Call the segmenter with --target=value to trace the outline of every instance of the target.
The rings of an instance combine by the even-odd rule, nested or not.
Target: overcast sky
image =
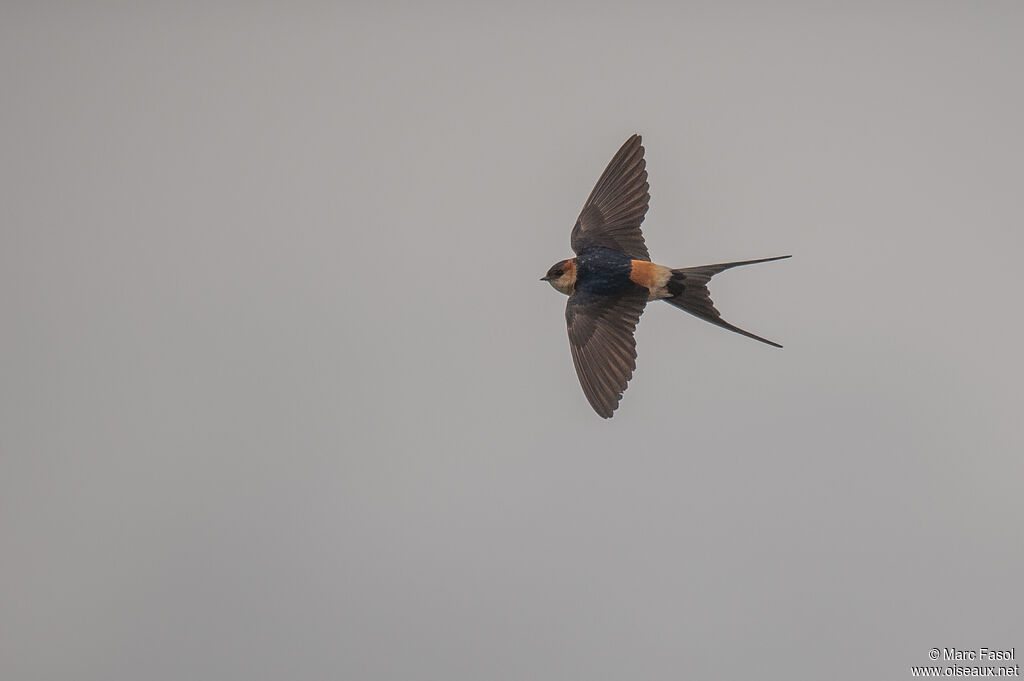
[[[935,647],[1024,649],[1022,258],[1024,251],[1024,5],[1018,2],[780,3],[345,3],[38,3],[7,2],[0,25],[0,668],[3,679],[175,680],[186,679],[904,679]],[[660,304],[650,304],[637,329],[638,369],[613,420],[595,416],[575,379],[564,326],[565,298],[537,279],[569,252],[569,230],[593,184],[624,139],[643,133],[653,201],[643,227],[654,261],[677,267],[793,253],[793,259],[723,273],[711,285],[725,319],[786,346],[779,351]]]

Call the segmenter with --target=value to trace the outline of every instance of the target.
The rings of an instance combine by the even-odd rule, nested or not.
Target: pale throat
[[[574,289],[575,279],[574,272],[569,271],[564,273],[556,279],[550,279],[549,282],[553,288],[566,295],[571,295]]]

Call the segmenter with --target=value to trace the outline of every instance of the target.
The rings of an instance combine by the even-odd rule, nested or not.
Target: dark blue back
[[[632,266],[630,257],[622,252],[595,246],[588,249],[576,257],[576,290],[603,295],[613,295],[632,290],[638,287],[630,278]]]

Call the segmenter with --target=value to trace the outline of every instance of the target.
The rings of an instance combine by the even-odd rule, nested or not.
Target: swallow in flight
[[[727,323],[713,305],[707,285],[712,276],[730,268],[788,258],[784,256],[675,269],[651,262],[640,227],[647,211],[650,196],[641,137],[635,134],[629,138],[612,159],[589,196],[571,232],[571,247],[577,256],[554,264],[542,279],[569,297],[565,312],[572,358],[583,391],[594,410],[603,418],[610,418],[617,407],[635,368],[635,328],[648,300],[662,300],[713,324],[775,347],[783,346]]]

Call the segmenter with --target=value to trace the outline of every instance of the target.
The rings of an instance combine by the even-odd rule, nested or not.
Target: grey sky
[[[43,6],[9,2],[0,25],[0,559],[0,676],[6,679],[430,679],[907,678],[932,647],[1024,647],[1022,401],[1024,185],[1024,7],[1019,3],[632,3],[627,6],[350,3]],[[794,259],[731,271],[713,280],[712,296],[729,321],[786,345],[777,351],[656,303],[638,325],[638,370],[613,420],[593,414],[572,371],[560,296],[537,278],[569,253],[569,228],[614,150],[633,132],[643,133],[653,198],[644,229],[653,259],[674,267],[793,253]]]

